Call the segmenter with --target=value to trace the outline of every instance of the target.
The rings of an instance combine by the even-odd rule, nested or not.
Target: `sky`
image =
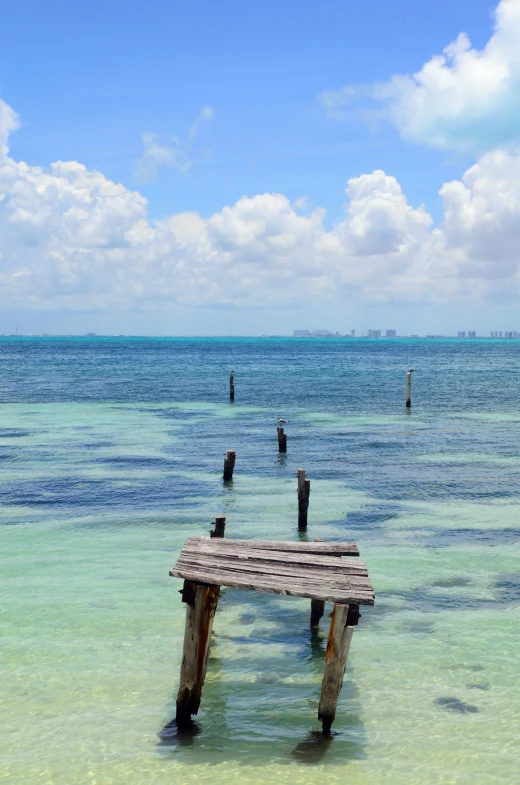
[[[0,332],[214,335],[289,334],[295,329],[325,328],[340,331],[395,328],[401,333],[454,333],[459,330],[520,330],[520,0],[419,3],[403,0],[263,2],[131,0],[81,3],[20,1],[3,7],[0,53]]]

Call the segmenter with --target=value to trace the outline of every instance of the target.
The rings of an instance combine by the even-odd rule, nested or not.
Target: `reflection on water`
[[[191,785],[225,785],[272,782],[312,785],[318,776],[331,785],[423,785],[515,782],[520,673],[516,631],[520,620],[518,393],[518,344],[426,342],[290,342],[88,341],[8,342],[0,339],[4,428],[0,429],[0,608],[2,695],[0,706],[0,778],[12,785],[176,782]],[[227,515],[226,536],[239,538],[357,540],[376,588],[376,607],[365,610],[354,636],[332,737],[322,737],[317,716],[330,605],[316,631],[309,630],[310,601],[224,589],[214,622],[214,640],[201,707],[192,733],[179,733],[173,722],[184,627],[184,605],[168,572],[186,536],[206,534],[216,514]],[[311,481],[308,533],[297,533],[296,469],[304,466]],[[288,453],[277,453],[276,423],[281,401],[288,418]],[[403,367],[416,367],[413,410],[403,407]],[[230,447],[238,451],[233,483],[222,484],[222,456]],[[229,365],[237,368],[235,405],[226,400]],[[456,397],[444,368],[458,366]]]

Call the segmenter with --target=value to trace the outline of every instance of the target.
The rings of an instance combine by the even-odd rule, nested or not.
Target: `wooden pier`
[[[325,657],[325,668],[318,714],[324,733],[329,734],[335,714],[353,632],[359,618],[359,605],[374,605],[374,593],[366,567],[360,558],[356,543],[296,542],[252,540],[231,540],[220,537],[189,537],[170,575],[185,579],[181,597],[186,604],[186,621],[183,656],[177,704],[177,727],[188,727],[199,708],[209,653],[212,627],[220,586],[225,586],[311,599],[311,626],[316,627],[323,613],[325,602],[334,602]]]

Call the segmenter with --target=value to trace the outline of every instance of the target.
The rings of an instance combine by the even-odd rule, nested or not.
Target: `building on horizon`
[[[350,337],[354,338],[355,336],[356,338],[356,330],[354,329],[353,328],[350,332]]]
[[[386,338],[396,338],[397,336],[396,330],[394,329],[387,329],[386,332]]]
[[[312,337],[311,336],[311,334],[309,330],[294,330],[293,333],[293,337],[300,338]]]
[[[373,338],[380,338],[381,336],[381,330],[373,329],[368,329],[367,334],[368,337]]]

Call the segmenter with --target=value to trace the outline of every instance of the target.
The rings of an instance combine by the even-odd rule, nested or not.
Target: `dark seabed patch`
[[[471,584],[471,580],[469,578],[454,576],[454,577],[447,579],[440,580],[436,581],[431,584],[432,587],[447,588],[465,587]]]
[[[455,664],[448,667],[448,670],[468,670],[474,672],[481,672],[485,670],[484,666],[478,664],[474,665],[459,664]]]
[[[431,634],[435,631],[435,627],[433,623],[427,622],[418,621],[416,622],[411,622],[403,624],[402,629],[405,633],[416,634]]]
[[[520,602],[520,573],[501,574],[495,583],[497,598],[501,603],[516,603]]]
[[[470,683],[466,685],[467,689],[486,691],[490,689],[490,685],[487,681],[486,683]]]
[[[431,530],[431,535],[425,539],[424,546],[432,548],[440,548],[453,546],[462,544],[464,545],[475,544],[496,547],[515,543],[520,540],[520,528],[488,529],[472,529],[463,528],[440,531],[436,530]]]
[[[350,512],[344,522],[346,527],[355,530],[362,530],[366,536],[367,532],[374,533],[373,529],[377,529],[384,523],[397,518],[403,509],[398,505],[392,504],[382,504],[368,507],[368,508]]]
[[[450,696],[446,697],[440,697],[435,699],[434,703],[448,711],[454,712],[462,714],[473,713],[479,712],[478,707],[466,703],[455,697]]]

